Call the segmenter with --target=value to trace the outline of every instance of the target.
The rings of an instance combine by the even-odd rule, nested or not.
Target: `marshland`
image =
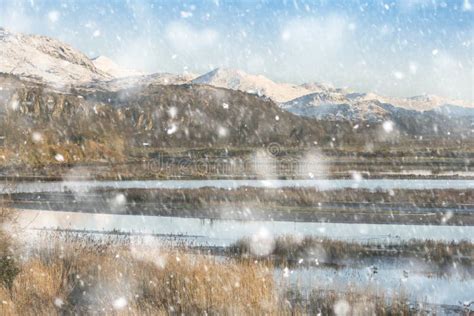
[[[2,231],[1,246],[6,255],[1,258],[1,284],[2,314],[28,314],[33,311],[46,314],[79,313],[159,314],[200,312],[213,314],[234,313],[306,314],[311,313],[337,314],[338,309],[348,309],[353,313],[389,315],[434,312],[462,312],[463,308],[446,298],[437,305],[431,298],[414,291],[412,286],[389,289],[378,278],[378,274],[386,273],[383,259],[386,252],[395,257],[392,250],[413,261],[422,260],[427,265],[434,263],[438,272],[412,269],[404,270],[399,276],[402,283],[428,272],[427,279],[438,283],[449,282],[459,283],[460,271],[465,270],[465,283],[472,278],[469,262],[463,260],[473,255],[472,242],[417,241],[413,240],[395,245],[377,246],[372,244],[352,243],[305,237],[282,236],[271,240],[261,235],[254,250],[247,239],[239,240],[223,250],[201,246],[195,247],[171,237],[146,235],[136,236],[112,231],[104,235],[85,232],[57,231],[26,232],[21,224],[8,226],[10,238]],[[339,287],[327,287],[325,278],[314,279],[312,284],[306,284],[304,274],[332,274],[341,275],[345,268],[339,260],[371,258],[371,262],[365,262],[365,281],[355,285],[350,280],[342,287],[339,279]],[[3,224],[18,222],[18,213],[4,210]],[[459,270],[451,268],[459,262]],[[24,234],[19,240],[16,234]],[[435,291],[433,297],[440,294]]]

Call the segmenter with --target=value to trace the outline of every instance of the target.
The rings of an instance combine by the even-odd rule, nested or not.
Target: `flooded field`
[[[35,244],[40,236],[75,236],[73,240],[114,240],[119,244],[178,248],[183,247],[213,255],[216,261],[229,262],[219,253],[246,238],[264,249],[280,236],[292,236],[296,238],[311,237],[382,247],[395,246],[414,240],[424,242],[429,240],[443,243],[474,242],[474,225],[431,225],[425,216],[418,223],[405,224],[395,221],[395,216],[400,213],[429,216],[439,213],[449,219],[459,213],[472,218],[472,205],[469,193],[474,187],[474,182],[467,180],[392,180],[379,180],[195,180],[143,181],[99,181],[20,183],[2,189],[19,197],[16,202],[17,212],[16,220],[23,233],[22,239],[27,243]],[[355,289],[389,297],[403,297],[417,308],[439,314],[458,314],[465,309],[462,304],[471,300],[474,292],[474,274],[471,257],[465,258],[462,265],[456,261],[441,263],[428,260],[415,253],[412,258],[382,253],[372,257],[346,259],[328,263],[317,257],[302,257],[289,265],[276,264],[272,269],[273,279],[279,290],[291,290],[295,300],[311,301],[313,293],[346,293]],[[359,189],[367,190],[364,194],[385,194],[399,189],[418,190],[414,193],[397,191],[401,195],[417,194],[420,203],[406,203],[401,206],[388,203],[374,203],[369,206],[336,201],[319,203],[320,208],[327,208],[328,212],[347,211],[355,207],[361,212],[386,212],[394,223],[324,222],[286,219],[275,216],[269,219],[259,218],[256,205],[240,208],[230,202],[228,192],[242,190],[243,198],[251,193],[245,188],[252,188],[264,205],[266,201],[258,190],[290,188],[286,195],[300,197],[304,189],[313,188],[333,198],[331,191],[348,189],[349,195],[363,196]],[[202,199],[218,191],[223,202],[213,210],[218,217],[206,218],[209,213],[165,216],[144,215],[144,210],[151,207],[175,210],[181,206],[187,208],[195,202],[188,197],[195,193]],[[233,219],[226,216],[238,209],[247,214],[245,218]],[[129,214],[125,204],[131,204],[138,214]],[[165,195],[172,200],[169,204],[162,203]],[[147,201],[141,194],[148,194],[153,198]],[[183,194],[190,195],[177,200],[172,199]],[[42,210],[33,208],[42,204]],[[179,205],[187,200],[189,205]],[[456,203],[461,197],[462,203]]]
[[[474,242],[474,226],[445,226],[411,225],[357,224],[333,223],[315,223],[276,221],[246,221],[224,220],[210,220],[191,218],[102,214],[91,214],[71,212],[20,210],[18,218],[22,227],[30,229],[53,229],[57,228],[90,231],[101,231],[105,232],[115,230],[125,232],[145,234],[172,235],[191,240],[195,243],[214,246],[227,246],[241,238],[258,234],[267,234],[271,236],[286,235],[307,235],[324,237],[341,240],[348,240],[382,242],[415,239],[429,239],[447,241],[453,241],[466,240]]]
[[[459,306],[459,302],[470,301],[474,292],[474,280],[472,276],[466,276],[461,269],[454,268],[450,274],[440,275],[436,273],[436,268],[416,260],[381,261],[375,263],[355,264],[337,269],[329,267],[303,267],[291,269],[286,268],[278,269],[275,273],[277,278],[294,286],[303,289],[303,293],[323,287],[327,290],[344,291],[351,285],[382,292],[392,296],[403,293],[409,298],[414,301],[437,305],[444,305]]]
[[[384,244],[388,245],[399,244],[412,239],[427,239],[448,242],[464,240],[474,242],[474,227],[465,227],[410,225],[341,224],[256,221],[203,220],[190,218],[73,213],[69,212],[21,210],[17,221],[27,234],[24,239],[33,242],[38,234],[48,234],[59,228],[56,233],[65,234],[69,232],[81,236],[91,236],[98,240],[105,238],[116,238],[117,241],[130,240],[135,244],[144,243],[148,245],[204,247],[228,247],[241,238],[250,237],[260,244],[281,235],[311,236],[376,245]],[[300,260],[296,266],[286,267],[279,266],[275,268],[274,275],[275,280],[282,288],[290,286],[298,290],[303,297],[316,289],[344,291],[352,285],[382,292],[389,296],[404,294],[411,300],[427,304],[459,306],[459,301],[468,301],[474,292],[473,274],[463,266],[452,265],[442,268],[417,258],[382,257],[355,260],[347,260],[334,266],[327,266],[316,260],[306,258]]]

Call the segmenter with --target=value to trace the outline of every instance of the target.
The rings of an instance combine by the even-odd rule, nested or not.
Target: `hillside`
[[[42,148],[37,159],[43,156],[54,157],[56,151],[61,151],[66,160],[84,160],[86,155],[93,155],[94,159],[127,158],[129,149],[145,146],[162,148],[237,147],[262,147],[275,142],[283,146],[294,147],[333,142],[357,141],[358,136],[348,133],[352,128],[350,124],[328,124],[297,116],[283,110],[271,101],[239,91],[198,85],[149,85],[116,91],[106,91],[86,89],[73,89],[68,93],[59,92],[47,86],[25,81],[11,75],[0,75],[0,122],[8,147],[15,151],[27,144],[26,149]],[[364,132],[371,133],[372,127]]]

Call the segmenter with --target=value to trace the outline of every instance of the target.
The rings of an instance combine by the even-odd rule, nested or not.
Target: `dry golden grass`
[[[124,161],[125,157],[123,153],[125,149],[122,139],[109,139],[106,144],[97,142],[90,140],[85,141],[83,144],[65,143],[58,144],[38,143],[29,142],[23,145],[19,145],[17,149],[19,154],[16,162],[27,167],[38,167],[47,165],[68,163],[72,163],[80,161],[95,162],[100,161],[119,162]],[[57,155],[61,155],[62,158],[58,161]],[[16,160],[14,158],[12,162]]]
[[[252,260],[232,260],[187,253],[183,250],[163,249],[94,243],[66,242],[56,239],[38,245],[20,265],[21,270],[14,280],[11,290],[0,286],[0,315],[112,314],[117,315],[211,314],[237,315],[244,314],[295,315],[313,313],[333,314],[339,308],[349,308],[352,315],[375,314],[379,315],[404,314],[408,309],[407,304],[400,298],[388,300],[371,292],[351,289],[343,293],[321,290],[315,290],[303,299],[303,295],[294,287],[282,288],[274,278],[272,266],[267,262],[256,262]]]
[[[0,292],[0,300],[5,302],[3,314],[22,315],[36,314],[47,315],[62,313],[80,313],[131,314],[135,315],[175,313],[196,314],[234,314],[275,313],[277,298],[271,270],[263,264],[223,261],[201,255],[190,255],[181,251],[169,250],[162,252],[144,252],[117,247],[103,249],[99,247],[79,245],[68,245],[64,247],[55,246],[45,251],[37,251],[21,265],[21,271],[16,277],[10,291],[4,288]]]

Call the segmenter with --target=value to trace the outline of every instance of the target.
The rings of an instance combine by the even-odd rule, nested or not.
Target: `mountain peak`
[[[309,83],[305,83],[301,84],[301,87],[314,92],[331,91],[335,91],[337,90],[333,85],[328,83],[312,82],[307,82]]]
[[[238,85],[240,84],[240,80],[244,80],[252,76],[243,71],[238,69],[230,68],[216,68],[205,74],[194,79],[192,83],[201,84],[220,85],[220,86],[231,89],[238,89]]]
[[[276,102],[286,102],[304,95],[309,94],[313,91],[301,86],[285,83],[277,83],[262,75],[255,75],[247,73],[243,70],[230,68],[217,68],[193,80],[192,83],[197,84],[206,84],[229,89],[238,90],[265,96]]]
[[[101,55],[100,56],[93,58],[92,61],[95,67],[105,73],[115,78],[122,78],[127,77],[140,76],[144,75],[144,73],[131,69],[125,68],[120,66],[114,61],[108,57]]]

